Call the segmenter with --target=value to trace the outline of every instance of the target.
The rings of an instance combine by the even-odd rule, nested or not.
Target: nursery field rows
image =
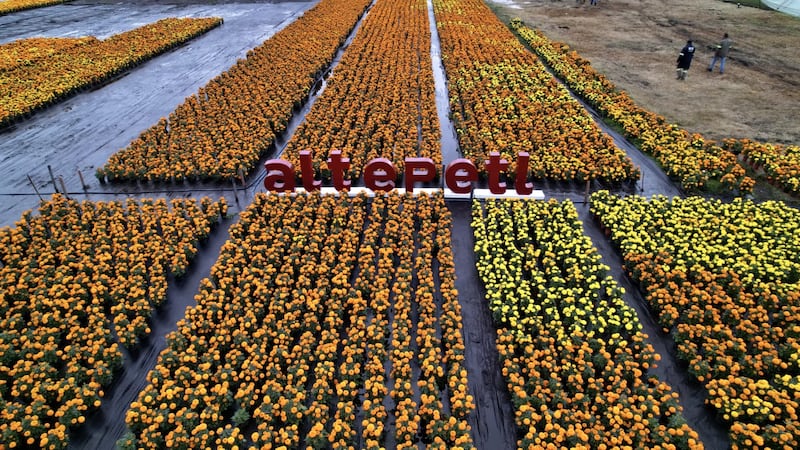
[[[716,145],[668,124],[619,93],[578,56],[518,22],[505,25],[479,0],[322,0],[318,2],[113,5],[101,2],[74,2],[0,16],[0,44],[50,31],[49,37],[110,36],[169,16],[222,17],[223,25],[92,90],[54,104],[0,130],[0,322],[0,444],[36,448],[225,448],[605,448],[795,448],[800,440],[800,254],[797,211],[778,202],[756,203],[736,197],[749,192],[757,164],[780,172],[793,165],[791,153],[745,140]],[[401,186],[407,161],[430,165],[437,176],[414,196],[398,191],[385,195],[276,194],[265,192],[269,158],[283,158],[297,169],[296,184],[314,190],[309,167],[324,186],[342,185],[341,174],[358,186],[377,160],[381,176]],[[493,199],[450,201],[427,187],[444,184],[444,168],[461,156],[459,177],[475,177],[474,187],[543,192],[547,201]],[[92,42],[87,39],[23,44],[0,63],[0,74],[42,63],[52,46],[70,51]],[[709,183],[727,188],[728,202],[684,196]],[[519,165],[526,178],[496,174],[502,155],[512,175]],[[782,171],[781,187],[793,186],[795,175]],[[729,149],[749,157],[747,170]]]

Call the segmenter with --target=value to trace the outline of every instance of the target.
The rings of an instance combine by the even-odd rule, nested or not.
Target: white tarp
[[[800,17],[800,0],[762,0],[762,3],[772,9],[792,15],[796,17]]]

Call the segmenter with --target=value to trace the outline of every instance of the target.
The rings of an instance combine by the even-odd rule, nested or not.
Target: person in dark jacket
[[[688,40],[686,44],[682,49],[677,59],[677,79],[681,80],[685,80],[687,74],[691,64],[695,50],[692,40]]]

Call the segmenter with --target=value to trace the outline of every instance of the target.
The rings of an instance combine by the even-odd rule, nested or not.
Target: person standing
[[[718,60],[720,62],[719,69],[719,73],[722,74],[724,73],[725,63],[728,56],[730,50],[733,44],[733,42],[729,37],[728,33],[724,33],[724,37],[720,42],[715,48],[715,52],[707,71],[712,72]]]
[[[685,80],[692,61],[695,50],[692,40],[688,40],[686,44],[682,49],[678,57],[677,62],[677,79],[681,80]]]

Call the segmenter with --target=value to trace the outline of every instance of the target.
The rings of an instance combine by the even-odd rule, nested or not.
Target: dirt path
[[[498,352],[495,345],[496,333],[491,315],[484,299],[485,295],[477,270],[473,249],[474,242],[470,225],[471,219],[471,202],[447,202],[453,218],[452,245],[456,271],[456,287],[462,310],[465,347],[465,364],[469,375],[468,380],[470,391],[474,398],[476,407],[470,422],[475,448],[499,450],[516,448],[516,427],[514,423],[514,416],[508,391],[502,375]]]
[[[800,54],[797,50],[797,41],[800,34],[800,19],[776,12],[745,7],[719,0],[599,0],[598,6],[566,0],[488,0],[504,21],[519,16],[527,25],[540,29],[551,39],[567,43],[621,89],[626,90],[638,104],[689,130],[713,139],[729,137],[748,138],[779,143],[800,144],[800,127],[796,119],[800,114]],[[716,44],[726,31],[735,42],[725,75],[706,72],[712,53],[706,46]],[[693,39],[697,49],[687,80],[677,81],[675,75],[675,62],[678,53],[687,39]]]
[[[611,273],[619,285],[625,289],[624,301],[635,309],[644,331],[648,336],[648,341],[661,358],[656,367],[648,371],[667,384],[680,396],[679,402],[684,409],[683,413],[689,425],[698,432],[699,437],[706,450],[724,450],[730,448],[730,441],[727,435],[727,427],[717,420],[715,411],[704,403],[707,393],[704,387],[694,378],[688,374],[685,363],[678,360],[676,346],[670,335],[663,332],[652,314],[637,284],[628,277],[624,270],[622,257],[593,219],[587,205],[575,205],[582,221],[585,234],[591,238],[593,244],[602,256],[603,263],[611,267]]]

